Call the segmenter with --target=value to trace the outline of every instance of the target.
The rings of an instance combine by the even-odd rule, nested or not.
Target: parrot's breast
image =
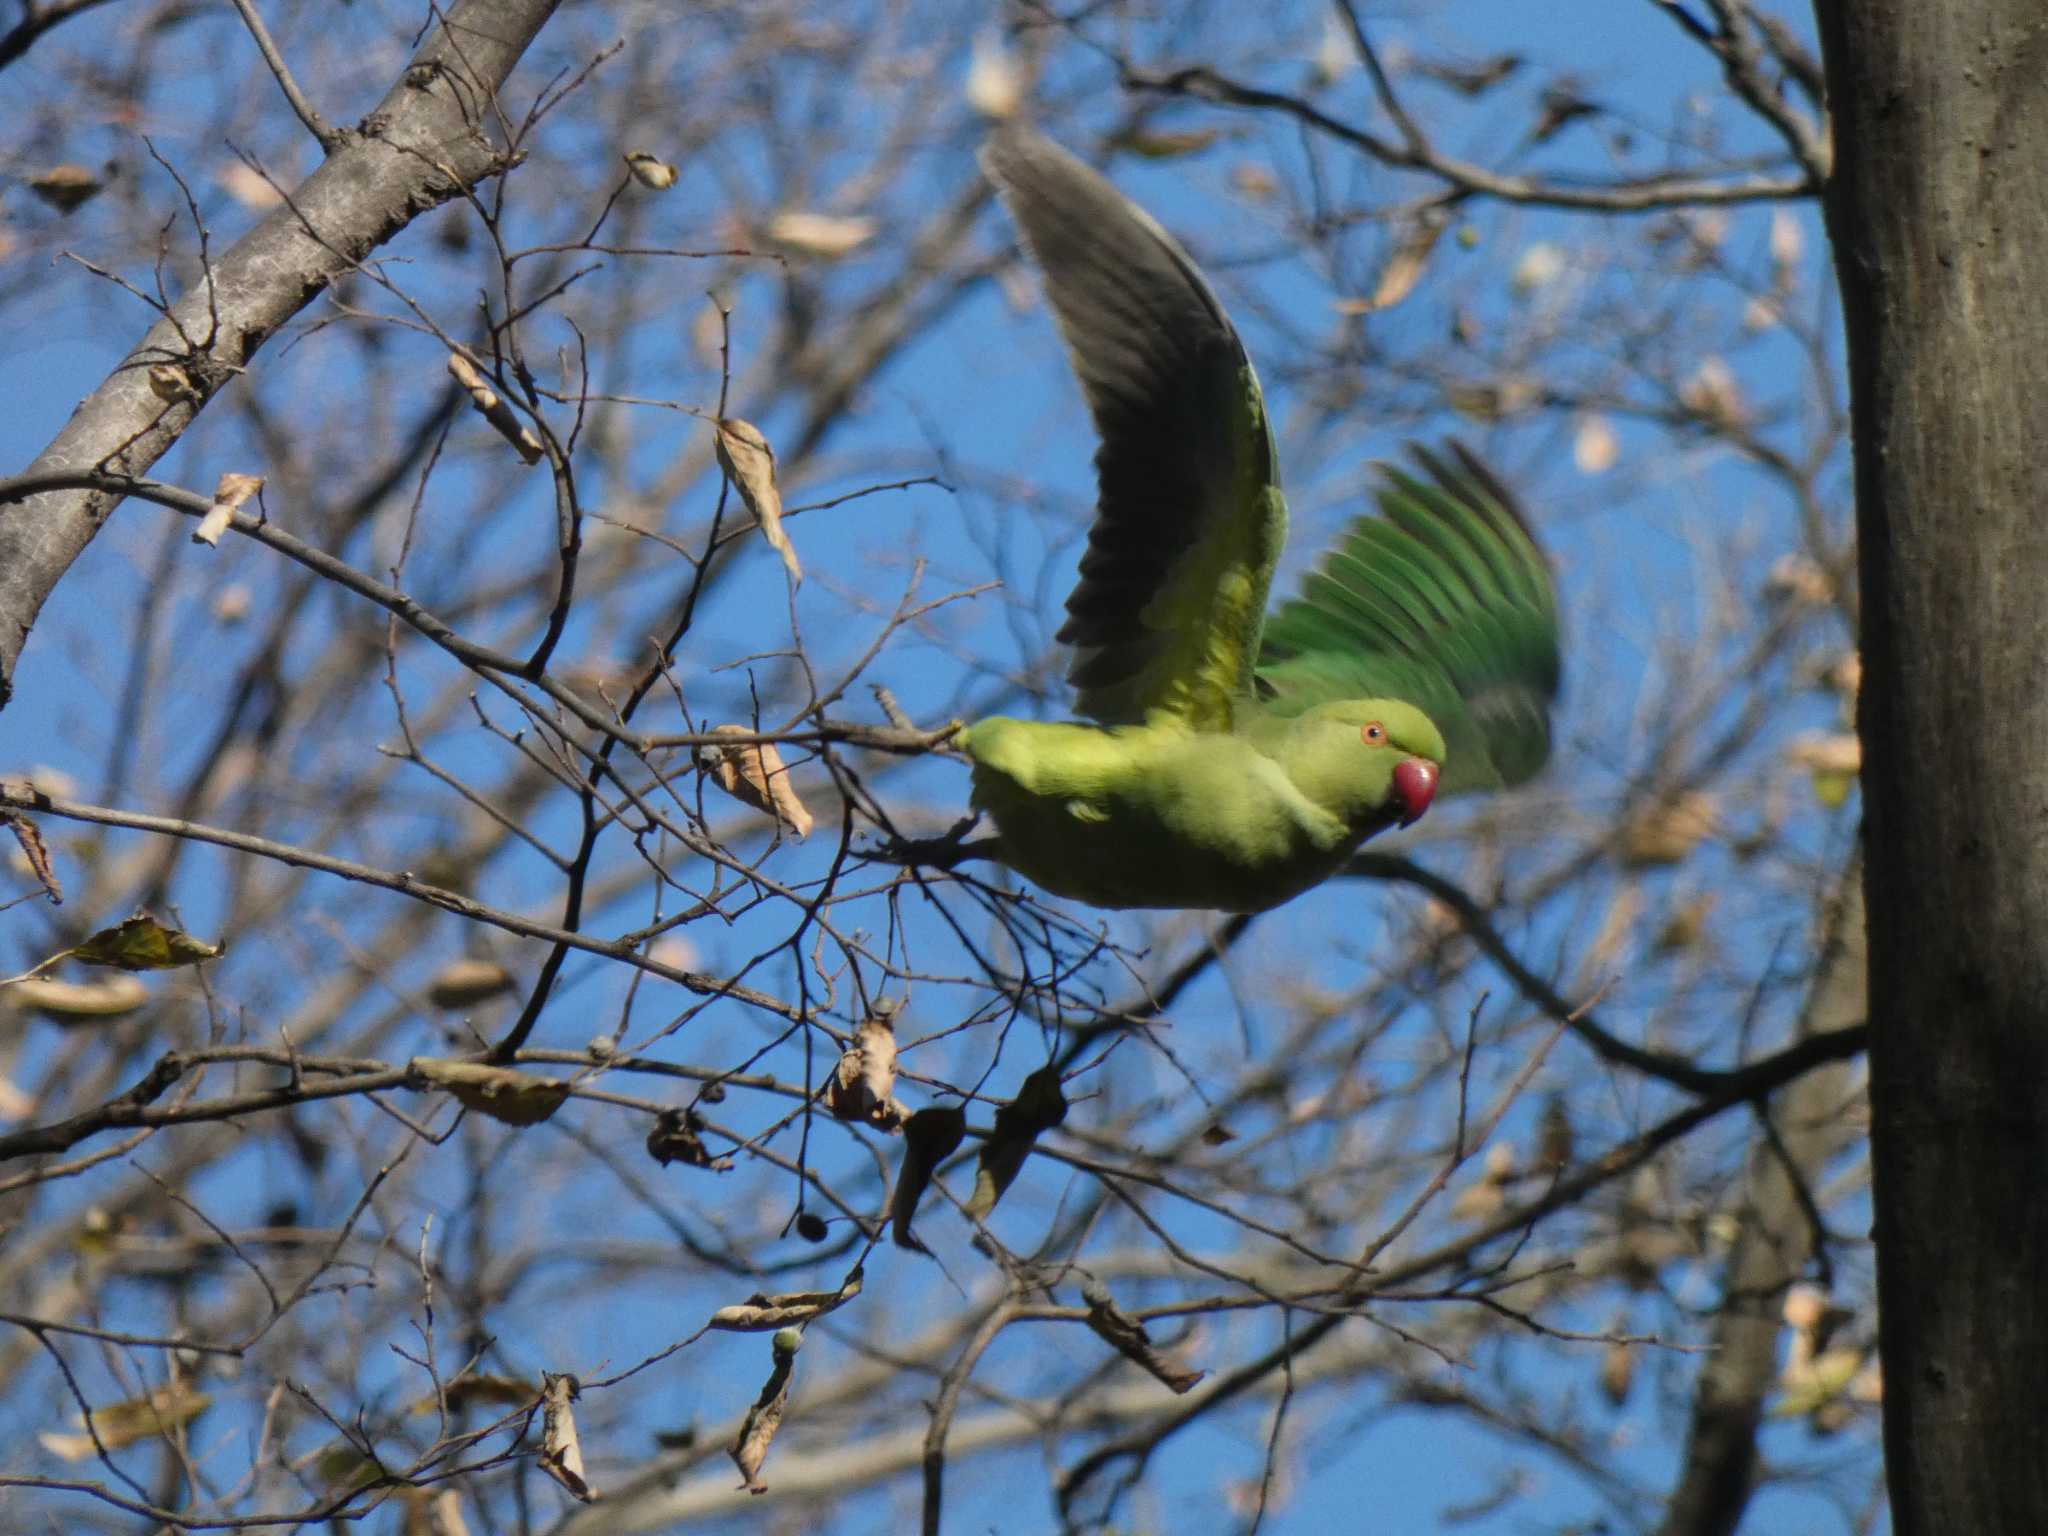
[[[1240,736],[1167,727],[1100,728],[998,719],[980,721],[963,740],[974,762],[972,803],[996,823],[1002,860],[1051,893],[1111,908],[1205,908],[1237,912],[1266,911],[1328,877],[1363,838],[1302,796],[1274,760]]]

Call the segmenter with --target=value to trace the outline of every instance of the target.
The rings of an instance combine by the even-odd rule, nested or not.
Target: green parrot
[[[1512,495],[1459,444],[1445,456],[1414,448],[1421,475],[1385,468],[1378,515],[1351,522],[1294,599],[1262,616],[1288,520],[1257,375],[1230,320],[1190,257],[1155,221],[1090,168],[1031,130],[1006,125],[986,144],[981,159],[1036,261],[1098,432],[1098,511],[1058,640],[1074,648],[1069,675],[1085,725],[989,717],[963,729],[958,743],[973,763],[971,803],[997,830],[955,852],[999,860],[1050,892],[1103,907],[1265,911],[1324,881],[1376,832],[1417,821],[1438,795],[1521,783],[1545,763],[1560,666],[1555,594],[1547,563]]]

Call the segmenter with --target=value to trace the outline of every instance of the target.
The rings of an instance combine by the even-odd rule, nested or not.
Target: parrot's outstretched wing
[[[1414,446],[1423,478],[1389,465],[1378,498],[1380,513],[1354,519],[1304,581],[1301,595],[1277,608],[1265,625],[1258,680],[1272,712],[1291,715],[1326,701],[1362,697],[1401,698],[1428,713],[1445,738],[1440,793],[1496,788],[1528,780],[1542,767],[1550,751],[1550,709],[1561,679],[1556,594],[1547,561],[1513,495],[1463,445],[1452,443],[1448,459]]]
[[[1005,125],[986,144],[981,159],[1037,263],[1100,437],[1098,511],[1059,639],[1076,649],[1069,675],[1080,713],[1109,724],[1177,717],[1198,728],[1227,728],[1233,699],[1250,689],[1263,608],[1287,523],[1261,393],[1245,349],[1217,299],[1187,254],[1154,220],[1089,167],[1029,129]]]

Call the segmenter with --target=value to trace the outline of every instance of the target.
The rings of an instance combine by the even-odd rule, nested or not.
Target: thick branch
[[[489,105],[557,0],[460,0],[427,40],[379,107],[284,204],[219,258],[77,410],[28,472],[144,471],[173,446],[207,400],[228,384],[271,336],[331,283],[425,212],[507,166],[506,152],[483,131]],[[104,492],[50,492],[0,512],[0,709],[10,697],[19,656],[43,604],[119,501]],[[159,364],[179,369],[184,393],[168,401],[151,388],[151,369]]]

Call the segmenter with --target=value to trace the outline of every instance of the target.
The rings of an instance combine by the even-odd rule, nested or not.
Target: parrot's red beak
[[[1399,825],[1405,827],[1420,819],[1430,806],[1437,786],[1439,770],[1435,764],[1423,758],[1407,758],[1393,769],[1393,783],[1405,810]]]

